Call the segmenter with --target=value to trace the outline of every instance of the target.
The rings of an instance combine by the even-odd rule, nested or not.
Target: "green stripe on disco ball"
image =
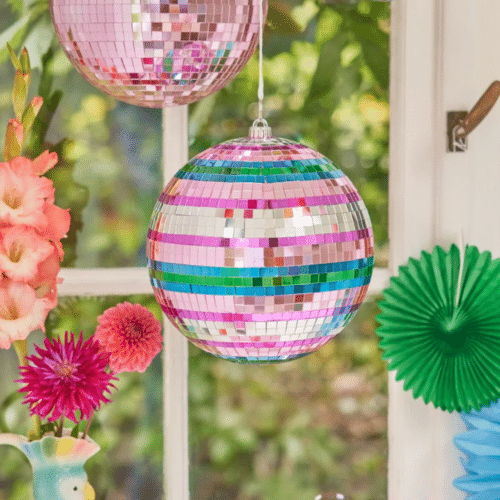
[[[434,406],[449,411],[464,411],[477,410],[500,397],[500,259],[491,260],[491,252],[481,252],[474,246],[466,246],[458,305],[456,301],[460,264],[460,250],[453,244],[448,252],[437,246],[431,254],[423,251],[419,260],[411,258],[406,266],[399,266],[399,275],[390,279],[390,285],[383,293],[384,299],[378,304],[382,312],[376,317],[381,326],[377,329],[384,358],[389,361],[388,370],[396,370],[396,380],[404,380],[404,390],[412,390],[415,399],[421,396],[426,403],[432,402]]]

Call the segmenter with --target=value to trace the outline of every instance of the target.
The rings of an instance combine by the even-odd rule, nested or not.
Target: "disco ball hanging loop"
[[[259,31],[259,0],[50,0],[50,10],[57,37],[70,60],[79,72],[94,86],[120,100],[141,106],[157,108],[190,103],[201,99],[225,86],[241,70],[255,50]],[[263,8],[267,12],[267,0],[264,0]]]
[[[253,363],[285,361],[304,356],[325,344],[347,324],[365,298],[373,267],[373,235],[368,211],[351,181],[325,157],[306,146],[285,139],[273,138],[265,120],[259,120],[250,130],[249,137],[232,140],[206,150],[189,161],[166,186],[155,207],[148,232],[147,253],[151,279],[155,295],[167,317],[193,344],[217,356],[234,361]]]

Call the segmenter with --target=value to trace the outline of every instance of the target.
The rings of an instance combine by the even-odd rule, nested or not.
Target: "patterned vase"
[[[99,451],[99,447],[91,438],[77,439],[66,435],[62,437],[55,437],[51,435],[47,435],[40,440],[29,442],[26,437],[13,434],[0,434],[0,445],[12,445],[22,451],[30,461],[33,472],[33,492],[35,500],[95,500],[94,490],[88,482],[87,475],[84,469],[85,462],[92,456]]]

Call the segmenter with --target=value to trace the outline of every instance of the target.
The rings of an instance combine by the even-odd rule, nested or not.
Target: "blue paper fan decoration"
[[[478,410],[460,414],[467,426],[468,430],[454,437],[454,444],[467,455],[467,459],[461,459],[467,474],[453,481],[455,487],[468,493],[468,500],[500,500],[500,495],[500,401]]]

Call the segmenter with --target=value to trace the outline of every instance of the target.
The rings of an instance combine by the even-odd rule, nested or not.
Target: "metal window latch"
[[[490,111],[500,96],[500,81],[494,81],[482,96],[470,112],[464,111],[451,111],[447,113],[447,118],[448,152],[464,152],[468,150],[467,137],[482,121]]]

